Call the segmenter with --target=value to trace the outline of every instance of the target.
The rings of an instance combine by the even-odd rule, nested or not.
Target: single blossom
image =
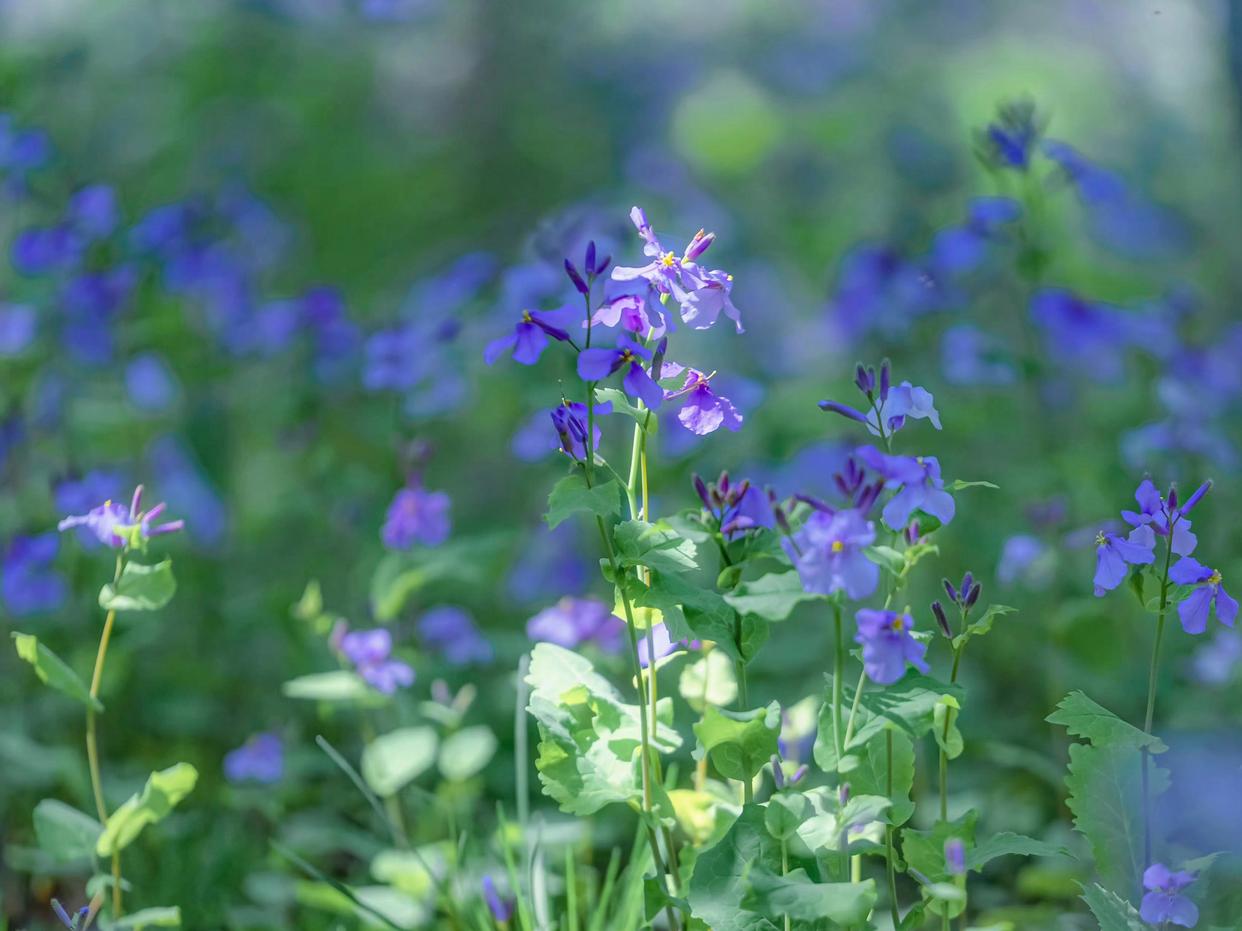
[[[571,338],[567,328],[581,315],[578,308],[567,305],[551,311],[525,310],[512,332],[493,341],[484,350],[484,360],[490,366],[506,351],[512,351],[514,361],[527,365],[535,364],[551,339],[568,342]]]
[[[782,545],[797,570],[804,590],[825,595],[843,590],[850,599],[858,600],[867,597],[875,591],[879,577],[879,566],[865,556],[864,549],[875,541],[875,524],[865,519],[862,513],[853,509],[834,511],[815,510],[793,536],[782,540]]]
[[[53,532],[34,536],[17,535],[11,540],[0,568],[0,592],[5,606],[12,615],[20,617],[53,611],[61,607],[68,596],[68,586],[63,576],[52,568],[59,546],[59,536]]]
[[[930,669],[924,658],[927,646],[910,635],[914,622],[909,615],[885,610],[861,609],[856,614],[858,629],[855,642],[862,644],[864,669],[868,678],[880,685],[891,685],[904,675],[907,663],[925,673]]]
[[[577,370],[581,379],[590,382],[602,381],[621,369],[625,370],[622,384],[627,395],[642,400],[650,410],[658,409],[664,399],[664,392],[647,371],[646,363],[652,361],[652,351],[623,335],[618,337],[616,349],[596,348],[585,349],[578,355]]]
[[[1043,129],[1033,104],[1028,101],[1017,101],[1000,106],[996,121],[989,124],[981,134],[980,145],[983,155],[992,166],[1026,172],[1029,168],[1032,154],[1042,134]]]
[[[428,546],[438,546],[448,538],[451,528],[449,512],[451,503],[448,494],[441,492],[430,492],[416,486],[407,486],[397,492],[388,509],[381,533],[383,544],[390,549],[408,550],[417,543]]]
[[[251,781],[263,783],[274,783],[282,777],[284,769],[284,757],[282,741],[277,734],[264,732],[253,736],[244,744],[226,754],[223,765],[225,777],[232,782],[240,782]]]
[[[574,649],[585,643],[594,643],[606,653],[618,653],[624,645],[625,622],[614,614],[608,606],[596,599],[565,596],[553,605],[539,612],[527,622],[526,631],[531,640],[550,642],[569,649]]]
[[[1097,550],[1097,566],[1093,582],[1095,595],[1099,597],[1119,586],[1128,574],[1128,565],[1146,565],[1154,562],[1154,534],[1150,527],[1142,526],[1134,529],[1128,537],[1124,538],[1115,533],[1100,530],[1095,539]]]
[[[1233,627],[1238,611],[1238,602],[1224,590],[1220,572],[1203,565],[1191,557],[1182,557],[1169,571],[1169,579],[1180,585],[1195,585],[1195,590],[1178,605],[1179,618],[1185,631],[1190,634],[1200,634],[1205,632],[1210,615],[1213,611],[1221,624]]]
[[[1198,908],[1190,899],[1180,893],[1196,879],[1195,875],[1187,871],[1171,871],[1165,864],[1155,863],[1148,867],[1143,874],[1143,886],[1147,891],[1141,902],[1140,918],[1153,925],[1171,924],[1191,928],[1197,924],[1199,916]]]
[[[1002,546],[1001,555],[996,574],[999,582],[1003,585],[1011,585],[1020,580],[1030,582],[1038,573],[1038,567],[1049,548],[1037,537],[1027,534],[1019,534],[1006,539]]]
[[[334,638],[340,651],[355,667],[359,675],[376,690],[386,694],[392,694],[400,687],[407,687],[413,683],[415,676],[413,669],[406,663],[391,658],[392,638],[390,631],[382,627],[370,630],[348,631]]]
[[[433,608],[422,615],[418,623],[418,632],[425,646],[439,653],[446,662],[453,666],[461,666],[488,662],[493,658],[494,652],[491,644],[478,629],[469,613],[458,607],[447,605]]]
[[[709,434],[723,426],[732,431],[737,431],[742,425],[743,417],[728,398],[714,393],[710,385],[711,376],[692,368],[688,368],[683,388],[665,393],[665,401],[682,399],[682,406],[677,416],[680,423],[688,430],[700,436]],[[680,366],[665,364],[662,373],[666,378],[680,373]]]
[[[896,495],[887,502],[882,512],[883,522],[892,530],[904,529],[915,511],[919,510],[936,518],[943,525],[950,523],[955,514],[955,501],[945,489],[937,457],[911,457],[888,455],[869,445],[856,450],[857,457],[889,483],[900,486]]]
[[[101,542],[113,548],[141,547],[149,537],[175,532],[184,528],[185,520],[178,520],[157,524],[152,523],[166,510],[166,504],[162,502],[147,511],[141,510],[142,486],[136,488],[129,507],[114,501],[107,501],[83,515],[70,516],[61,520],[57,526],[60,531],[78,527],[86,528]]]
[[[665,623],[657,623],[649,630],[638,630],[638,654],[640,667],[644,669],[649,667],[652,654],[657,662],[664,657],[683,649],[696,650],[701,646],[700,641],[687,639],[672,642]]]

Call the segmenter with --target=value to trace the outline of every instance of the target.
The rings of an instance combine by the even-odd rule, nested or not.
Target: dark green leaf
[[[1011,855],[1048,857],[1057,856],[1072,856],[1065,847],[1008,832],[1000,832],[984,841],[968,852],[967,865],[970,870],[979,871],[990,861],[1002,856]]]
[[[144,611],[157,610],[166,606],[175,593],[176,585],[171,566],[171,559],[152,565],[130,562],[125,564],[120,578],[115,585],[107,584],[100,590],[99,601],[100,607],[106,610],[127,611]]]
[[[1143,922],[1135,908],[1120,897],[1096,884],[1084,888],[1083,899],[1088,905],[1099,925],[1100,931],[1149,931],[1150,926]]]
[[[757,805],[746,806],[723,838],[713,846],[701,852],[695,862],[687,896],[693,915],[714,931],[778,931],[778,926],[761,914],[742,905],[749,891],[747,877],[758,868],[774,873],[780,871],[782,862],[779,842],[769,835],[764,824],[764,809]]]
[[[54,653],[40,642],[36,636],[14,631],[13,636],[17,653],[21,659],[32,665],[39,679],[54,689],[92,707],[97,711],[103,711],[103,705],[95,698],[91,697],[89,690],[85,684],[69,666]]]
[[[579,466],[573,472],[556,483],[549,496],[545,519],[550,528],[554,528],[576,513],[584,512],[608,519],[620,514],[624,505],[623,493],[620,485],[607,473],[596,472],[593,485],[588,486],[585,474]]]

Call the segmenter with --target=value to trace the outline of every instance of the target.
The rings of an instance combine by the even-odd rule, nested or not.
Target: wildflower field
[[[1242,2],[870,0],[680,3],[451,0],[0,1],[0,929],[659,931],[1242,931],[1242,629],[1238,629],[1242,428]]]

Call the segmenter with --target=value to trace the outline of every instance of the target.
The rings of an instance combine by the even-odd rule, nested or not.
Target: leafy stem
[[[1169,575],[1171,563],[1173,533],[1178,517],[1174,517],[1169,522],[1163,571],[1161,580],[1160,599],[1155,636],[1150,660],[1144,730],[1147,734],[1152,735],[1160,653],[1167,615],[1169,590]],[[1144,866],[1150,865],[1152,861],[1151,808],[1149,764],[1151,758],[1146,744],[1141,750],[1141,766],[1144,824]]]

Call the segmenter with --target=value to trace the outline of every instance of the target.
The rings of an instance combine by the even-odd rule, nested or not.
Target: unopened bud
[[[942,632],[946,637],[951,639],[953,635],[943,608],[939,601],[934,601],[931,605],[931,609]]]

